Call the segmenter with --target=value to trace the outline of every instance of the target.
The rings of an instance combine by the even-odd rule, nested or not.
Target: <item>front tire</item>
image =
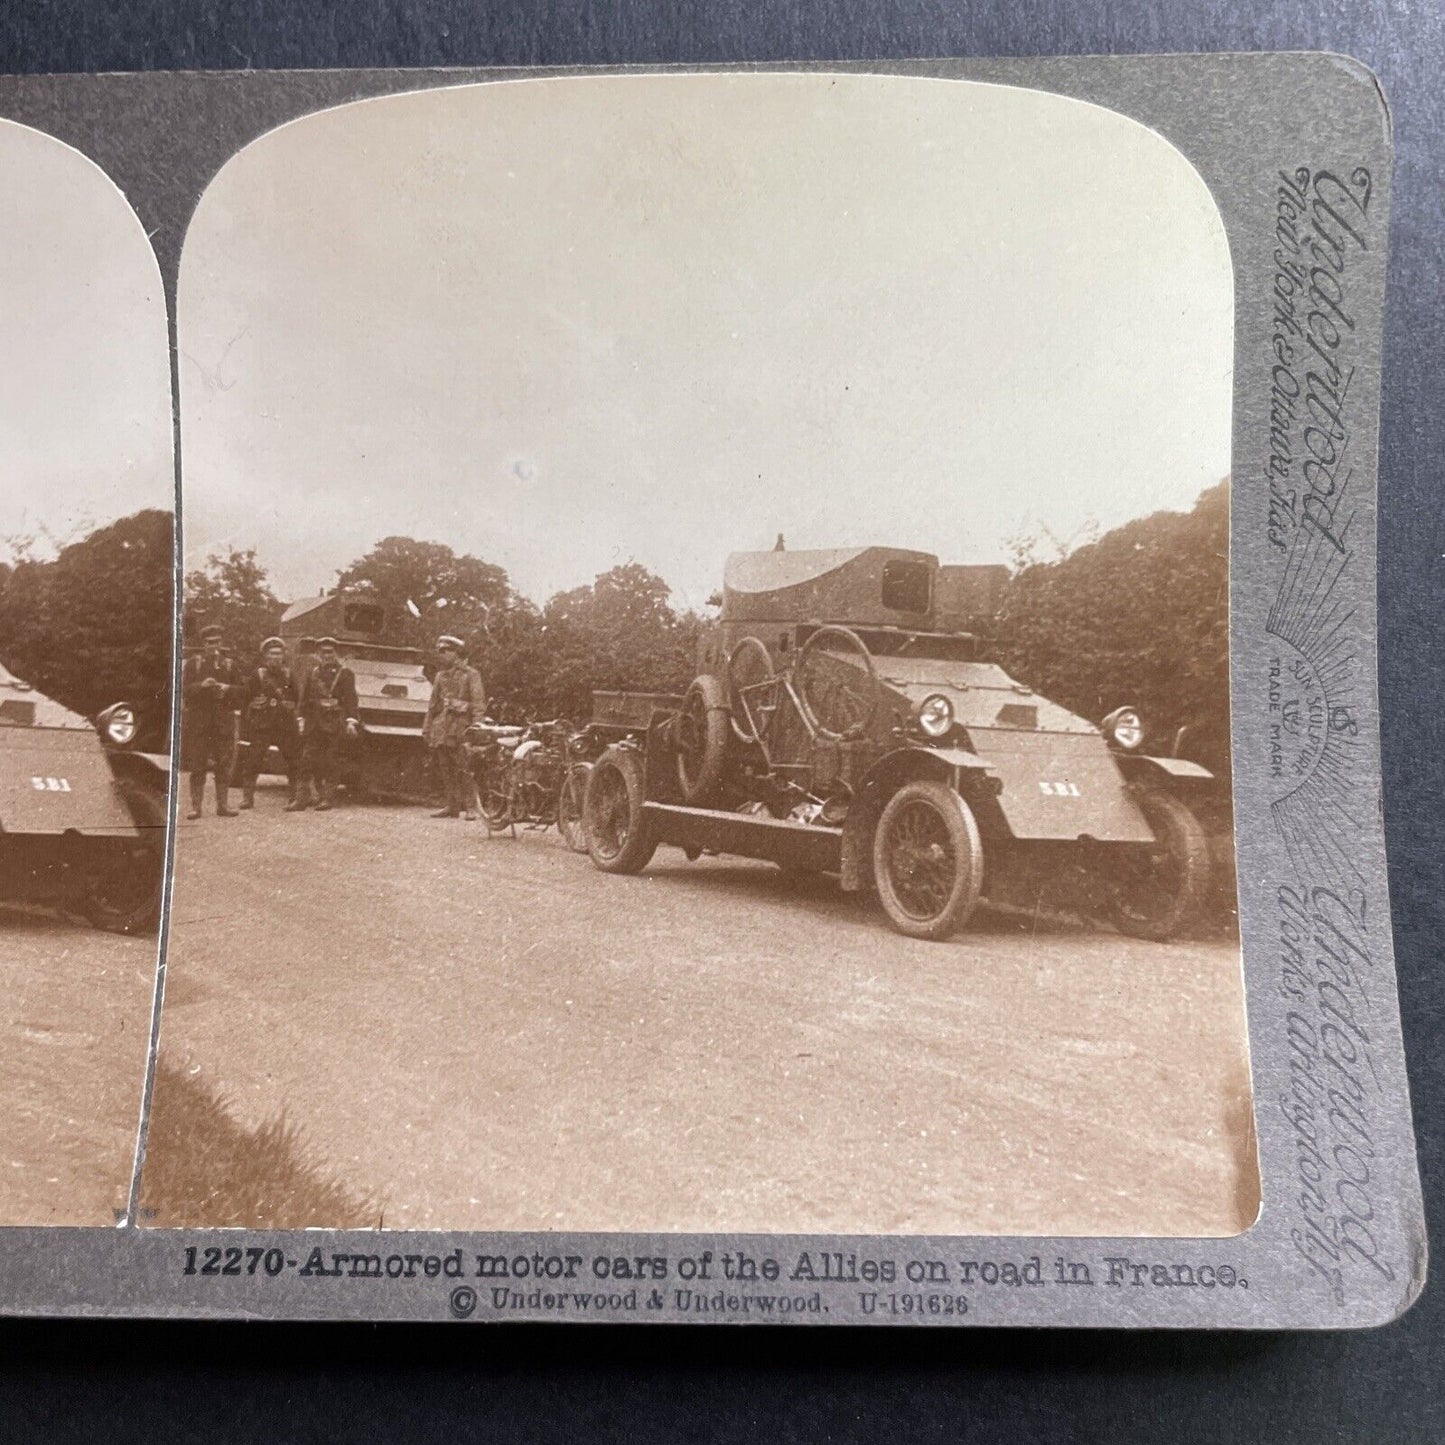
[[[873,863],[878,896],[893,928],[907,936],[931,940],[945,939],[965,924],[978,903],[983,877],[983,850],[976,820],[967,802],[949,785],[932,779],[905,784],[887,801],[874,832]]]
[[[140,832],[136,837],[87,840],[93,856],[87,870],[81,908],[84,915],[97,929],[124,934],[140,934],[153,931],[158,923],[163,899],[166,825],[165,800],[129,779],[116,779],[115,785]]]
[[[594,764],[587,784],[583,808],[584,829],[588,852],[595,866],[606,873],[635,874],[647,865],[658,846],[648,829],[643,809],[645,798],[645,777],[642,761],[635,750],[618,746],[609,747]]]
[[[1130,936],[1157,942],[1170,941],[1198,917],[1209,886],[1212,872],[1208,839],[1201,823],[1185,804],[1169,793],[1152,791],[1136,794],[1136,801],[1157,838],[1154,845],[1128,852],[1111,870],[1111,918],[1118,930]]]

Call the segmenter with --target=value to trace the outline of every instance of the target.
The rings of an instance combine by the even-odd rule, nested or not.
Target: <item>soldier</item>
[[[294,676],[287,664],[285,644],[280,637],[270,637],[261,644],[261,663],[246,675],[242,695],[241,752],[237,772],[242,791],[241,809],[254,807],[256,782],[270,748],[275,747],[283,760],[288,783],[288,803],[296,801],[299,755],[298,694]]]
[[[434,817],[476,820],[478,805],[475,781],[471,773],[465,745],[465,733],[470,725],[485,716],[486,698],[480,674],[467,664],[465,643],[453,635],[440,636],[436,648],[442,664],[434,683],[423,735],[439,763],[446,804]]]
[[[237,814],[228,806],[228,786],[234,761],[235,743],[235,709],[239,701],[240,689],[235,663],[221,651],[222,628],[212,623],[201,631],[202,652],[185,660],[182,673],[182,766],[189,771],[191,808],[189,820],[198,820],[202,813],[207,771],[214,775],[217,817],[233,817]]]
[[[311,786],[314,782],[319,793],[318,812],[333,808],[342,737],[355,737],[358,731],[358,705],[354,673],[340,662],[336,639],[326,636],[317,641],[317,665],[306,677],[301,687],[299,727],[302,738],[302,764],[295,799],[287,805],[287,811],[300,811],[312,805]]]

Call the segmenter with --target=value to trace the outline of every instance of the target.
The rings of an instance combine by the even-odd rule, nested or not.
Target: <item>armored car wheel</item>
[[[978,903],[983,874],[983,852],[976,820],[966,801],[948,784],[931,779],[904,784],[888,801],[876,826],[873,847],[874,874],[879,898],[893,928],[908,936],[933,940],[945,938],[964,925]]]
[[[706,674],[696,677],[688,689],[675,724],[678,780],[685,802],[700,807],[711,801],[721,785],[730,729],[726,686],[718,677]]]
[[[604,872],[624,874],[638,873],[651,859],[657,845],[648,828],[644,817],[645,779],[642,760],[634,749],[616,746],[609,747],[593,765],[584,797],[583,816],[587,850],[595,866]]]
[[[559,792],[556,811],[558,830],[567,846],[574,852],[584,853],[588,851],[583,810],[586,788],[592,769],[591,763],[574,763],[565,772]]]
[[[1111,864],[1109,883],[1112,922],[1124,934],[1153,941],[1168,941],[1197,918],[1210,882],[1211,864],[1207,834],[1193,812],[1180,799],[1159,790],[1137,793],[1136,800],[1157,839],[1153,845],[1125,850]]]
[[[86,840],[89,852],[80,907],[86,918],[97,928],[128,935],[149,932],[158,925],[163,891],[166,827],[165,800],[129,779],[116,779],[115,785],[140,832],[136,837],[98,838]]]

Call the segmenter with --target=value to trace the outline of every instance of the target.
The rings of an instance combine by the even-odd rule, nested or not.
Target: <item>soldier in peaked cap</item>
[[[182,768],[188,771],[191,806],[188,816],[192,821],[201,818],[207,773],[214,776],[217,816],[235,817],[228,803],[228,790],[235,754],[235,711],[240,699],[240,680],[233,660],[222,653],[222,628],[213,624],[201,629],[202,652],[185,659],[182,671]]]
[[[337,639],[325,636],[317,641],[317,665],[305,678],[300,690],[300,728],[302,736],[302,760],[295,798],[287,806],[287,811],[300,811],[311,805],[311,789],[313,781],[318,791],[317,811],[331,809],[338,779],[342,738],[357,736],[359,712],[354,673],[340,662]]]
[[[294,802],[297,794],[300,735],[298,729],[299,696],[296,679],[288,664],[285,643],[280,637],[269,637],[261,644],[259,665],[251,668],[244,679],[241,702],[241,745],[236,777],[242,788],[241,809],[254,807],[256,781],[270,749],[274,747],[282,758],[288,782],[288,802]]]
[[[435,678],[423,735],[439,764],[445,796],[445,807],[432,816],[475,821],[478,805],[475,781],[470,771],[465,742],[466,729],[485,715],[486,697],[480,674],[466,662],[467,650],[463,639],[449,634],[438,638],[437,649],[441,664]]]

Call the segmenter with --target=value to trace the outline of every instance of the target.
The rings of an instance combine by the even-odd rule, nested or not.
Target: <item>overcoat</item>
[[[479,672],[465,663],[458,663],[436,674],[427,716],[423,730],[424,739],[431,747],[452,747],[460,744],[468,727],[484,717],[486,704],[485,691]]]

